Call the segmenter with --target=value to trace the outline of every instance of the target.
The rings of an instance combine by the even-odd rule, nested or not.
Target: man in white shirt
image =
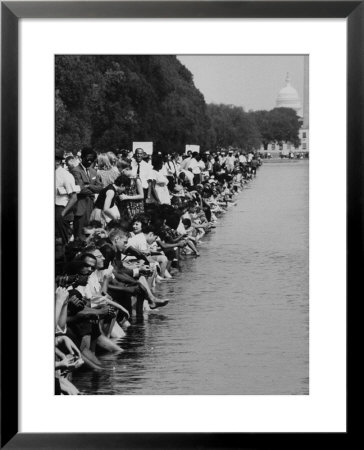
[[[152,166],[143,160],[144,152],[143,148],[137,148],[134,153],[134,158],[131,163],[133,176],[138,177],[141,181],[142,187],[144,191],[144,201],[149,197],[150,193],[151,180],[153,179]]]
[[[194,175],[193,182],[195,185],[201,182],[201,169],[199,163],[201,159],[201,158],[198,152],[193,152],[192,157],[189,164],[188,165],[188,170],[192,171],[193,175]]]
[[[55,159],[55,224],[56,236],[62,239],[62,244],[67,244],[69,240],[71,232],[71,228],[70,223],[73,219],[73,214],[72,210],[77,200],[77,190],[74,177],[67,170],[62,167],[63,151],[56,150]]]
[[[247,159],[244,153],[241,152],[239,158],[239,162],[245,165],[247,163]]]
[[[232,150],[229,150],[227,158],[225,163],[227,172],[231,173],[232,172],[234,168],[235,158]]]
[[[187,155],[182,161],[180,164],[180,170],[187,170],[191,160],[192,156],[192,153],[191,155]]]

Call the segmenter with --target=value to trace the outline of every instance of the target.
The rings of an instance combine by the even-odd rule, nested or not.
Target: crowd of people
[[[91,148],[86,147],[77,155],[67,155],[57,150],[55,156],[55,230],[56,237],[55,292],[55,392],[59,395],[76,395],[80,393],[70,375],[81,366],[96,370],[104,370],[99,354],[103,352],[122,352],[122,339],[135,318],[166,306],[170,300],[158,297],[158,285],[170,282],[178,271],[181,258],[200,257],[199,246],[201,239],[215,227],[219,217],[236,203],[237,195],[252,178],[261,164],[260,156],[252,152],[246,153],[232,149],[212,153],[160,154],[148,155],[139,147],[132,153],[125,150],[98,154]]]

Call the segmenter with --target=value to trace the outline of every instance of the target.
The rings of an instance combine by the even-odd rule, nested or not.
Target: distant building
[[[302,117],[302,107],[298,93],[294,87],[292,87],[289,73],[287,73],[285,81],[286,85],[279,91],[276,102],[276,108],[283,107],[294,109],[299,116]]]
[[[290,84],[292,83],[288,72],[286,76],[286,85],[279,91],[276,102],[276,107],[278,108],[282,107],[294,109],[299,117],[301,125],[299,132],[299,138],[301,142],[299,147],[294,147],[293,143],[286,142],[280,145],[273,143],[269,143],[267,148],[265,149],[267,152],[274,153],[278,151],[284,155],[287,155],[292,152],[297,153],[303,152],[304,153],[309,152],[309,140],[308,111],[309,113],[308,104],[308,57],[305,56],[304,66],[305,64],[304,81],[304,105],[302,106],[300,98],[296,89]],[[263,146],[260,150],[263,151]]]

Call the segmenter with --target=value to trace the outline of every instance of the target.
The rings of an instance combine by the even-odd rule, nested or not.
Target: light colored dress
[[[171,204],[171,200],[168,188],[167,186],[169,181],[168,180],[166,176],[161,172],[163,171],[155,171],[154,169],[153,173],[155,182],[155,189],[161,204]]]

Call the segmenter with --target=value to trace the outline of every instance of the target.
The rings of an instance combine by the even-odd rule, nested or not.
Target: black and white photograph
[[[55,395],[309,395],[309,55],[55,55]]]
[[[21,2],[9,0],[1,4],[1,203],[2,266],[1,337],[1,448],[251,448],[276,442],[290,448],[312,437],[348,437],[349,341],[348,299],[358,292],[362,255],[362,120],[364,2],[320,1],[265,2],[235,1],[61,1]]]

